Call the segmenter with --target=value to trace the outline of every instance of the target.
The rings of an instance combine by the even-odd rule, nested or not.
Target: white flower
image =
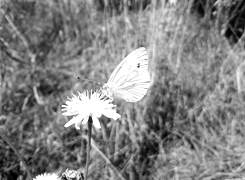
[[[76,129],[80,129],[80,124],[86,124],[88,121],[89,116],[91,116],[93,121],[93,123],[96,128],[101,128],[98,118],[102,116],[103,115],[109,118],[116,120],[121,117],[120,114],[116,113],[116,106],[112,104],[112,99],[109,99],[102,94],[101,91],[94,91],[96,92],[91,91],[90,94],[87,90],[82,93],[78,92],[78,96],[74,95],[74,93],[72,98],[68,98],[65,105],[62,105],[62,111],[65,112],[61,115],[69,116],[73,116],[73,118],[65,124],[65,127],[69,127],[73,124],[75,124]]]
[[[34,178],[33,180],[59,180],[59,178],[57,174],[53,173],[46,173],[39,175]]]

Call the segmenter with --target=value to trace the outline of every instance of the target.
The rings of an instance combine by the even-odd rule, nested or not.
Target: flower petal
[[[115,112],[117,111],[113,110],[104,110],[102,113],[103,115],[109,118],[113,118],[111,119],[116,120],[120,118],[122,116],[119,114]]]
[[[80,130],[81,122],[80,121],[75,123],[75,128],[78,130]]]
[[[82,124],[86,124],[88,121],[89,115],[87,116],[83,119]]]
[[[101,127],[100,123],[97,117],[93,116],[92,115],[93,122],[93,126],[94,124],[95,128],[100,129]]]
[[[84,115],[80,114],[74,117],[63,126],[66,127],[66,128],[72,125],[72,124],[76,124],[77,122],[84,121],[82,120],[86,117]]]

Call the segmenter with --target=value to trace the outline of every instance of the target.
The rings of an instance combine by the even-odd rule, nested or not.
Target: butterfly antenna
[[[83,80],[91,82],[101,86],[101,83],[99,83],[95,81],[88,79],[77,76],[74,78],[81,80]]]

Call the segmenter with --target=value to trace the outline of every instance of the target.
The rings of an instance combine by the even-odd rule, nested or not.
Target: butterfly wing
[[[129,102],[136,102],[143,98],[147,91],[150,85],[150,76],[148,70],[148,58],[147,53],[144,47],[141,47],[130,53],[116,68],[113,72],[108,81],[106,84],[113,97],[123,99]]]
[[[113,84],[117,83],[121,84],[120,80],[123,81],[123,78],[125,74],[131,70],[140,69],[148,70],[148,58],[146,50],[144,47],[140,47],[142,48],[139,48],[127,55],[122,61],[116,68],[112,73],[107,83],[113,83]]]
[[[136,102],[142,99],[145,95],[150,85],[150,76],[148,72],[149,71],[144,71],[137,74],[133,73],[132,72],[130,76],[133,76],[133,78],[130,78],[130,80],[122,84],[116,88],[114,88],[113,95],[114,97],[123,99],[129,102]]]

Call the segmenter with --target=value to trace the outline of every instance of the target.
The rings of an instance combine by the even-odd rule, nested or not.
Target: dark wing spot
[[[138,63],[137,66],[138,69],[140,67],[140,63]]]

